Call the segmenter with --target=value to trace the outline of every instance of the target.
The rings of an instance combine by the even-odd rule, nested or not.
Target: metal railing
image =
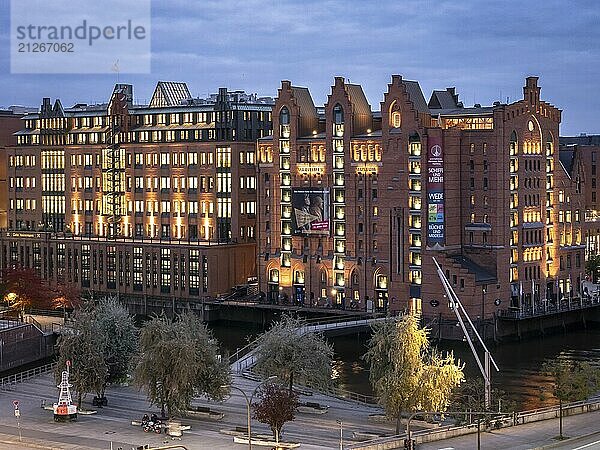
[[[3,390],[22,382],[38,376],[53,370],[56,366],[56,362],[52,362],[47,364],[18,373],[4,377],[0,379],[0,389]]]
[[[547,414],[553,414],[553,418],[557,418],[559,413],[560,405],[555,405],[536,409],[516,412],[511,415],[507,414],[499,413],[491,418],[489,422],[502,422],[502,427],[513,426],[517,426],[521,424],[544,420],[548,419]],[[449,432],[456,430],[462,430],[465,434],[477,431],[477,425],[474,421],[467,424],[459,426],[455,425],[447,425],[428,430],[420,430],[411,432],[412,438],[434,434]],[[563,404],[562,408],[564,416],[569,415],[568,410],[579,407],[583,408],[587,407],[587,412],[600,409],[600,395],[596,395],[586,400]],[[360,449],[381,444],[388,444],[393,442],[402,440],[406,437],[406,433],[401,433],[397,435],[377,438],[348,446],[347,449]],[[469,414],[468,411],[464,414]]]
[[[333,386],[323,388],[319,388],[309,387],[310,389],[319,393],[346,400],[350,400],[356,402],[367,405],[377,405],[377,398],[374,396],[355,392]]]
[[[320,332],[335,329],[340,329],[368,325],[382,321],[389,320],[387,317],[381,318],[362,319],[354,320],[339,321],[339,316],[322,320],[316,319],[302,321],[302,325],[297,331],[300,336],[310,332]],[[250,361],[254,358],[249,358],[249,355],[255,351],[257,347],[257,341],[261,338],[257,338],[245,346],[236,350],[236,352],[230,356],[229,361],[230,365],[239,373],[244,370],[253,365],[254,361]]]
[[[499,311],[499,317],[509,319],[519,319],[545,316],[564,312],[580,310],[600,306],[600,296],[583,298],[581,297],[574,297],[570,299],[564,299],[553,303],[549,300],[542,302],[536,302],[535,307],[533,305],[519,309],[519,308],[504,309]]]

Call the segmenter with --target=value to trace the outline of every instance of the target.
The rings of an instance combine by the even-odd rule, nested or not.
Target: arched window
[[[383,275],[377,275],[376,282],[376,289],[387,289],[388,285],[388,281],[387,276]]]
[[[419,134],[416,131],[409,136],[409,156],[420,156],[421,154],[421,143]]]
[[[389,124],[390,128],[400,128],[402,120],[401,115],[400,108],[396,100],[394,100],[390,106],[389,111]]]
[[[515,155],[517,154],[518,144],[517,135],[515,131],[513,130],[512,134],[511,132],[510,143],[510,155]]]
[[[281,108],[280,115],[280,125],[289,125],[290,123],[290,114],[288,108],[285,106]]]
[[[552,156],[554,152],[554,146],[553,137],[551,133],[548,133],[546,139],[546,156]]]
[[[294,273],[294,284],[302,285],[304,284],[305,276],[304,271],[296,270]]]
[[[338,104],[336,104],[333,109],[333,118],[334,124],[339,125],[344,123],[344,113],[342,107]]]
[[[269,282],[274,283],[279,283],[279,270],[277,269],[271,269],[269,273]]]

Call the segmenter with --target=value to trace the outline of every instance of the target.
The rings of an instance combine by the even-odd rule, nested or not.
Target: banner
[[[443,150],[441,137],[433,136],[428,139],[427,182],[427,241],[429,246],[433,246],[437,244],[443,246],[445,241],[444,224],[444,199]]]
[[[298,188],[292,191],[292,218],[293,234],[329,235],[329,190],[320,188]]]

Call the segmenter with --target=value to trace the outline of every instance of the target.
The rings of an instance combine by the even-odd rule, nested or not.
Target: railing
[[[320,332],[334,329],[338,329],[351,328],[357,326],[370,325],[374,323],[385,321],[391,319],[387,317],[383,317],[381,318],[362,319],[340,322],[333,322],[319,323],[312,325],[307,325],[302,327],[299,331],[303,332],[302,334],[309,332]]]
[[[560,406],[556,405],[527,411],[515,412],[513,415],[500,413],[489,420],[493,423],[500,422],[502,427],[513,426],[558,417]],[[477,431],[477,423],[470,423],[462,426],[449,425],[427,430],[422,430],[411,432],[411,438],[439,434],[447,434],[454,431],[458,432],[456,435],[472,433]],[[345,448],[358,450],[365,448],[371,448],[378,445],[386,445],[381,448],[389,448],[390,443],[403,441],[406,436],[406,432],[401,434],[392,436],[378,438],[351,445]],[[588,412],[600,409],[600,396],[596,395],[586,400],[568,403],[563,405],[562,409],[565,416],[569,415],[569,410],[579,408],[588,410],[580,412]],[[429,439],[423,442],[427,442],[433,439]],[[547,416],[552,414],[552,418]]]
[[[369,325],[376,322],[388,320],[388,317],[382,318],[364,319],[339,322],[339,316],[322,320],[317,319],[302,321],[302,325],[297,331],[299,335],[303,335],[309,332],[319,332],[334,329],[342,329],[356,326]],[[236,372],[240,373],[244,370],[254,365],[254,359],[250,355],[256,350],[258,338],[238,350],[229,358],[229,363]]]
[[[39,367],[33,368],[26,371],[4,377],[0,379],[0,389],[4,390],[5,389],[16,384],[38,376],[47,372],[54,370],[57,362],[52,362]]]
[[[329,395],[335,397],[360,403],[368,405],[377,405],[377,399],[375,396],[363,394],[355,392],[332,386],[333,387],[321,388],[317,388],[309,387],[309,388],[322,394]]]
[[[539,302],[535,304],[535,307],[530,306],[519,309],[519,308],[504,309],[499,311],[499,317],[509,319],[519,319],[546,316],[563,312],[581,310],[600,306],[600,296],[595,296],[590,298],[575,297],[570,299],[563,299],[558,302],[552,303],[548,300],[540,304]]]
[[[33,325],[37,328],[44,333],[53,333],[55,332],[60,333],[64,326],[59,323],[53,322],[49,324],[42,324],[33,317],[29,315],[25,316],[23,324],[29,324]]]

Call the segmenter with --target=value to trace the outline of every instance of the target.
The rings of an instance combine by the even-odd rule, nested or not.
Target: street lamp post
[[[221,388],[229,388],[234,389],[240,392],[243,396],[246,402],[247,410],[247,422],[248,442],[248,446],[249,450],[253,449],[252,448],[251,433],[251,408],[252,400],[254,396],[262,385],[278,377],[276,376],[271,376],[264,380],[256,386],[252,393],[250,397],[240,388],[236,386],[230,385],[222,385]]]
[[[342,450],[343,450],[343,421],[341,420],[336,420],[336,421],[340,426],[340,434],[339,449]]]

